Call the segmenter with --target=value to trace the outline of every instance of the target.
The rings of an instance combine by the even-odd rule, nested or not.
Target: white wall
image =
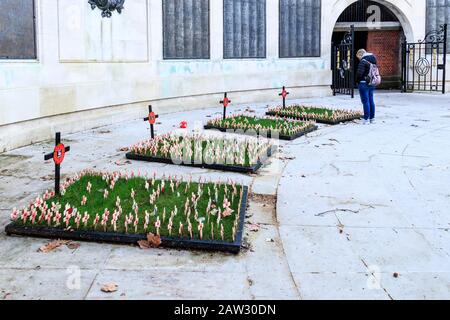
[[[211,60],[172,61],[162,60],[162,9],[161,0],[127,0],[122,14],[113,13],[112,19],[103,19],[99,10],[92,11],[86,0],[37,0],[38,61],[0,61],[0,152],[43,139],[51,138],[57,129],[66,133],[137,117],[145,113],[145,105],[152,102],[160,113],[215,105],[220,94],[225,91],[234,92],[233,99],[235,103],[276,99],[279,88],[284,85],[290,87],[291,97],[319,96],[330,94],[331,73],[330,68],[330,41],[335,22],[340,13],[355,0],[323,0],[321,49],[322,57],[316,58],[278,59],[278,0],[267,0],[267,59],[223,60],[223,20],[221,0],[211,0]],[[391,0],[381,2],[396,5],[393,9],[404,23],[409,37],[416,39],[423,37],[425,26],[425,0]]]

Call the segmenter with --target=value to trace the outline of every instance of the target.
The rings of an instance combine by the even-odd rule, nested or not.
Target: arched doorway
[[[350,26],[354,25],[354,33],[353,44],[356,52],[359,48],[364,48],[369,52],[373,53],[379,58],[379,67],[383,77],[383,89],[401,89],[401,72],[402,50],[401,44],[405,36],[404,30],[401,22],[394,12],[389,8],[378,1],[366,0],[359,0],[350,5],[342,12],[337,21],[333,30],[332,41],[333,44],[339,44],[350,30]],[[356,56],[354,56],[354,62],[352,68],[353,74],[356,74],[357,62]],[[335,61],[336,56],[332,55],[332,68],[336,67]]]

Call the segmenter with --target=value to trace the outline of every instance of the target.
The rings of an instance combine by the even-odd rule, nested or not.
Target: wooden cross
[[[291,94],[290,93],[286,91],[285,85],[284,87],[283,85],[282,92],[278,95],[281,96],[283,99],[283,108],[287,107],[286,106],[286,99],[287,95]]]
[[[223,120],[227,119],[226,118],[226,110],[228,106],[228,105],[232,103],[230,99],[227,97],[227,93],[224,94],[224,99],[218,103],[222,104],[224,109],[223,114]]]
[[[155,137],[154,128],[155,123],[156,125],[156,119],[160,118],[159,117],[159,115],[157,115],[153,112],[152,107],[152,105],[149,105],[149,112],[148,117],[144,118],[144,122],[145,121],[150,123],[151,134],[151,138],[154,139]]]
[[[45,161],[51,160],[52,158],[55,164],[55,194],[58,195],[60,194],[60,167],[62,163],[64,160],[66,152],[70,152],[70,147],[65,147],[61,142],[61,133],[57,132],[55,136],[55,147],[53,152],[48,154],[44,156]]]

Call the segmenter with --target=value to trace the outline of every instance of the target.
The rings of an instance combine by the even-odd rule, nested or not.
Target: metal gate
[[[445,93],[447,42],[447,24],[441,26],[438,30],[434,30],[428,33],[423,40],[415,43],[410,43],[404,40],[402,47],[402,92],[424,91]]]
[[[350,30],[344,37],[340,44],[336,45],[332,44],[332,51],[333,57],[332,61],[333,77],[332,87],[334,95],[340,94],[349,95],[354,98],[355,83],[354,74],[354,67],[355,49],[354,45],[355,31],[353,24]]]

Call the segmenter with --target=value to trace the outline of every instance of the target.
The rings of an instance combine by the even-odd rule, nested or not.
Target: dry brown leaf
[[[131,164],[131,162],[127,160],[125,161],[121,161],[119,160],[114,163],[118,166],[124,166],[128,164]]]
[[[147,235],[147,240],[142,240],[138,241],[138,244],[141,250],[142,249],[156,248],[160,246],[162,242],[160,236],[156,235],[150,233],[150,234]]]
[[[48,253],[65,244],[67,244],[67,241],[55,240],[54,240],[40,247],[38,251],[44,253]]]
[[[78,249],[80,246],[80,244],[75,242],[70,242],[65,245],[69,248],[69,249],[74,250]]]
[[[159,235],[155,235],[151,233],[147,235],[147,240],[150,246],[150,247],[154,247],[156,248],[160,246],[162,242],[161,241],[161,237]]]
[[[139,242],[138,240],[138,244],[140,248],[141,249],[149,249],[150,247],[149,242],[146,240],[140,240]]]
[[[11,293],[7,293],[3,296],[3,300],[12,300],[12,294]]]
[[[110,284],[105,284],[101,289],[102,292],[108,293],[112,293],[117,291],[118,289],[118,285],[114,283],[108,283]]]
[[[249,231],[254,232],[258,232],[260,230],[260,226],[257,224],[249,224]]]
[[[50,181],[54,179],[54,175],[49,175],[41,177],[41,180],[46,181]]]
[[[124,152],[128,152],[129,150],[129,148],[127,147],[123,147],[119,149],[119,151]]]

